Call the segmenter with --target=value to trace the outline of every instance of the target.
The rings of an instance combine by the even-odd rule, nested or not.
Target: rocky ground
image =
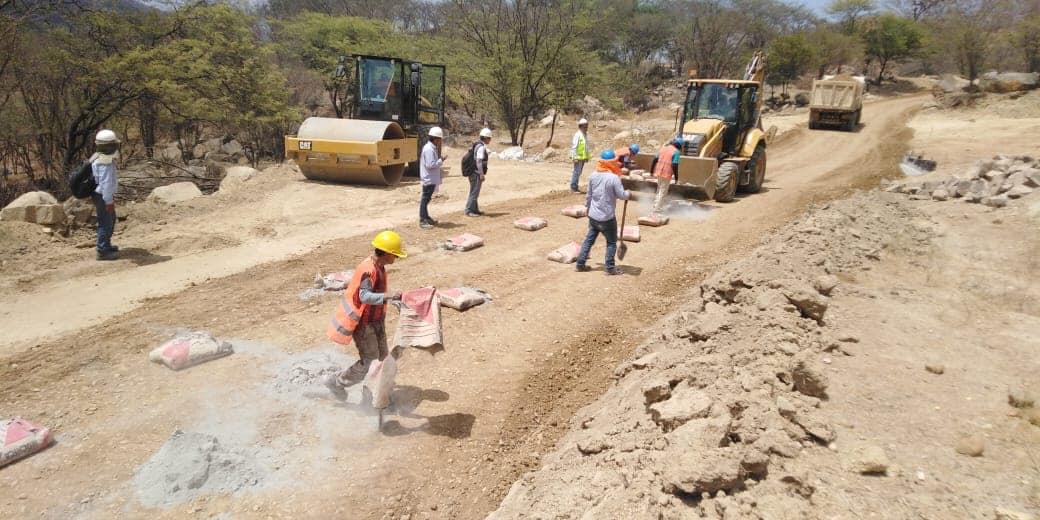
[[[1030,518],[1040,505],[1040,412],[1028,405],[1038,399],[1040,364],[1040,285],[1035,283],[1036,254],[1040,249],[1040,199],[1032,195],[1000,210],[975,205],[955,208],[876,191],[821,207],[785,228],[741,261],[725,266],[692,291],[681,309],[658,326],[661,331],[615,370],[616,383],[601,399],[577,413],[557,450],[544,458],[542,468],[519,479],[492,518]]]

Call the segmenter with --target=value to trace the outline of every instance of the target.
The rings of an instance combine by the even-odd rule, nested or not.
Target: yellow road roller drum
[[[407,164],[417,160],[417,137],[407,137],[398,122],[312,117],[302,123],[296,135],[285,137],[286,157],[294,159],[307,179],[341,183],[392,186],[398,184],[402,178]]]

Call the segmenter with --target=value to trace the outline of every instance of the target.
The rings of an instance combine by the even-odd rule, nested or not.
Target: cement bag
[[[535,231],[546,227],[548,222],[544,219],[535,217],[524,217],[514,221],[514,227],[529,231]]]
[[[640,233],[640,229],[638,225],[634,226],[624,226],[623,230],[619,233],[619,237],[624,241],[629,242],[640,242],[641,238]]]
[[[394,347],[407,347],[430,348],[442,345],[443,340],[441,327],[440,298],[435,288],[431,287],[426,287],[405,292],[399,305],[400,317],[394,339]]]
[[[172,370],[179,370],[229,355],[233,353],[233,349],[230,343],[217,340],[210,333],[200,331],[180,335],[151,351],[149,359],[154,362],[163,364]]]
[[[315,287],[327,291],[340,291],[345,290],[354,274],[352,270],[330,273],[323,276],[317,274],[315,280]]]
[[[46,448],[54,441],[49,429],[19,418],[12,419],[0,419],[0,468],[8,464],[36,453]]]
[[[372,394],[372,403],[374,408],[379,409],[383,409],[389,407],[391,394],[395,383],[395,379],[397,371],[397,363],[395,359],[392,355],[388,355],[385,359],[381,361],[377,360],[372,362],[364,383]]]
[[[571,242],[571,243],[564,245],[549,253],[547,257],[548,260],[565,264],[575,262],[580,251],[580,245],[576,242]]]
[[[456,310],[463,311],[467,309],[487,302],[491,300],[490,296],[482,290],[469,287],[460,287],[441,290],[438,290],[438,295],[442,306],[448,307]]]
[[[646,170],[640,169],[634,169],[629,171],[629,175],[635,175],[641,177],[645,176],[648,172]]]
[[[446,241],[445,246],[448,249],[456,251],[468,251],[484,245],[484,239],[478,236],[468,233],[464,233]]]
[[[666,216],[657,214],[653,214],[645,216],[638,218],[638,224],[643,225],[654,227],[662,226],[668,224],[670,219]]]
[[[562,209],[561,214],[576,218],[582,218],[587,216],[587,208],[582,205],[576,205],[572,206],[569,206]]]

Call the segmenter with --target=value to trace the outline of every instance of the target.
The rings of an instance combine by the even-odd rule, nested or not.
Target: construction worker
[[[571,193],[579,193],[579,182],[585,163],[591,159],[591,148],[587,138],[588,122],[584,117],[578,121],[578,130],[574,135],[570,152],[570,157],[573,162],[573,167],[570,187]]]
[[[467,201],[465,215],[471,217],[477,217],[484,214],[479,210],[478,199],[482,184],[485,179],[489,154],[486,146],[491,142],[492,133],[489,128],[484,128],[480,131],[478,143],[475,143],[472,151],[476,166],[475,170],[468,173],[470,189]]]
[[[117,190],[117,171],[115,161],[120,145],[120,141],[113,130],[103,129],[96,134],[95,141],[96,151],[90,159],[92,174],[97,185],[96,191],[90,195],[96,207],[97,221],[96,257],[100,261],[109,261],[118,259],[119,248],[111,243],[111,239],[116,221],[116,215],[114,201],[114,196]]]
[[[652,213],[655,215],[660,216],[665,197],[668,192],[672,179],[678,170],[683,140],[681,136],[677,136],[676,138],[662,146],[657,157],[653,171],[653,175],[657,180],[657,188]]]
[[[432,127],[428,133],[428,141],[423,147],[420,158],[420,177],[422,188],[422,193],[420,203],[420,227],[428,230],[439,223],[430,217],[428,210],[428,205],[434,193],[442,183],[441,168],[448,156],[442,152],[442,145],[444,134],[440,127]]]
[[[385,267],[394,263],[399,258],[406,258],[402,238],[396,232],[387,230],[377,234],[371,243],[375,251],[358,265],[340,301],[327,330],[328,338],[341,345],[355,344],[360,359],[348,368],[326,378],[325,383],[334,396],[346,400],[348,388],[362,381],[367,374],[371,363],[377,359],[381,361],[388,355],[388,349],[385,328],[386,303],[401,300],[401,292],[388,293],[388,280]]]
[[[586,199],[589,228],[577,259],[576,270],[585,273],[591,269],[585,265],[598,234],[603,234],[607,243],[605,262],[605,274],[610,275],[622,274],[615,266],[615,258],[618,236],[618,230],[615,209],[617,199],[628,200],[633,198],[631,193],[623,188],[619,174],[621,165],[616,161],[616,153],[609,149],[602,152],[595,172],[590,176]]]
[[[616,159],[623,169],[631,170],[635,168],[634,158],[639,153],[640,149],[639,144],[633,143],[626,147],[620,148],[615,150]]]

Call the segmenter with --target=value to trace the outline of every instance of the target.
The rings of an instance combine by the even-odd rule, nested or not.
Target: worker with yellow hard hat
[[[385,266],[392,264],[399,258],[406,258],[401,236],[396,232],[388,230],[377,234],[371,243],[375,251],[357,266],[349,283],[344,292],[327,330],[328,338],[341,345],[356,344],[359,360],[348,368],[326,378],[325,383],[335,397],[346,400],[348,388],[362,381],[368,372],[370,364],[377,359],[381,361],[389,354],[385,330],[385,308],[387,303],[401,300],[401,292],[388,293],[388,279]]]

